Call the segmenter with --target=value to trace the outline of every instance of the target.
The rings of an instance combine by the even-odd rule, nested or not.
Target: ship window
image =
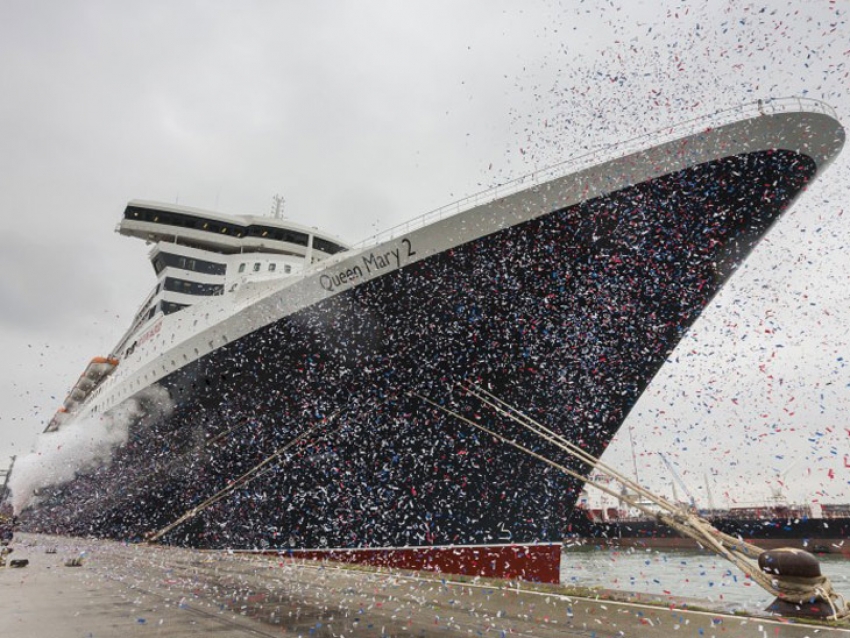
[[[253,270],[254,272],[258,272],[260,270],[261,264],[257,262],[258,263],[254,263]]]
[[[183,304],[172,302],[163,301],[159,303],[161,308],[164,314],[168,315],[183,309],[183,308],[188,307],[187,304]]]
[[[268,269],[271,273],[272,272],[276,270],[276,264],[274,263],[270,263],[268,267]]]
[[[239,273],[243,273],[244,272],[246,267],[246,263],[241,263],[239,266],[238,271]]]
[[[154,262],[154,267],[156,270],[158,261],[162,266],[158,272],[167,266],[191,270],[204,274],[219,275],[224,275],[226,270],[226,265],[198,259],[190,259],[169,253],[160,253]]]
[[[283,241],[302,246],[308,246],[308,234],[292,230],[253,225],[248,227],[248,234],[252,236],[267,237],[279,241]]]
[[[291,266],[288,264],[284,266],[284,272],[287,274],[291,273]]]
[[[193,295],[216,295],[223,294],[223,284],[214,284],[198,282],[168,277],[164,280],[164,289],[170,291]]]
[[[339,245],[324,239],[314,236],[313,239],[313,248],[327,254],[332,255],[345,250],[345,248]]]

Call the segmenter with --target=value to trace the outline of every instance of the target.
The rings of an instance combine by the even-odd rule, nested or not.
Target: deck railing
[[[495,187],[479,192],[438,208],[364,239],[349,247],[352,252],[372,247],[437,221],[492,202],[520,191],[595,165],[624,157],[632,153],[750,117],[786,112],[820,112],[838,119],[834,109],[819,100],[797,97],[786,97],[759,101],[722,110],[709,115],[695,118],[615,144],[606,146],[543,169],[538,170]]]

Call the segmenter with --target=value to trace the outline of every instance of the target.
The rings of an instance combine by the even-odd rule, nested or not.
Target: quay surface
[[[574,636],[601,638],[608,636],[783,637],[850,636],[850,630],[671,607],[673,598],[652,604],[580,597],[529,590],[525,583],[457,582],[448,576],[367,570],[306,561],[223,552],[207,552],[96,540],[18,534],[9,559],[29,559],[25,568],[0,567],[0,636],[31,638],[165,636],[174,637],[215,635],[227,638],[249,636],[445,636],[449,635],[508,636]],[[79,557],[79,566],[65,566]]]

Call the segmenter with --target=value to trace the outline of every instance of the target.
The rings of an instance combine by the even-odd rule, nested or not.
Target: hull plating
[[[140,420],[111,463],[45,495],[42,505],[26,514],[28,529],[135,539],[168,524],[299,435],[320,424],[305,443],[294,447],[272,469],[169,533],[166,542],[205,547],[373,547],[561,541],[581,485],[537,461],[431,409],[411,393],[447,401],[447,387],[460,380],[475,379],[597,456],[601,454],[650,380],[735,267],[815,173],[812,159],[786,151],[767,151],[723,159],[644,182],[494,233],[359,285],[244,336],[175,372],[163,381],[177,406],[168,418]],[[474,406],[460,406],[474,416]]]

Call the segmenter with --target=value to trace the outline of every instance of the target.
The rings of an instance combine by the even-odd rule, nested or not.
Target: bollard
[[[821,573],[819,562],[815,556],[803,550],[792,548],[780,548],[762,552],[758,558],[758,565],[762,572],[772,577],[776,585],[782,590],[784,586],[790,591],[812,589],[825,581]],[[833,610],[829,603],[816,595],[809,595],[805,598],[790,593],[777,598],[767,607],[766,611],[788,617],[813,618],[827,618],[833,615]]]

